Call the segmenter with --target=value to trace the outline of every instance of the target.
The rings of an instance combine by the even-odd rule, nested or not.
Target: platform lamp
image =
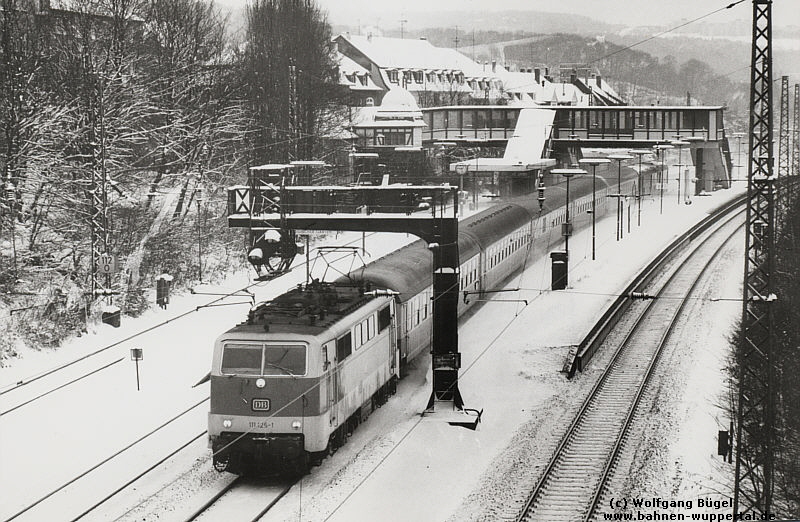
[[[737,132],[732,135],[737,138],[737,154],[738,158],[737,163],[737,180],[741,181],[743,179],[741,175],[742,161],[742,139],[748,134],[743,132]]]
[[[699,143],[707,141],[704,137],[698,136],[689,136],[683,139],[691,144]],[[691,196],[689,192],[689,186],[687,185],[685,192],[684,204],[691,204]],[[700,181],[698,177],[693,177],[695,184]],[[690,150],[690,160],[691,158],[691,148]],[[689,165],[687,162],[687,168]],[[702,169],[702,164],[700,166]]]
[[[639,166],[637,176],[638,193],[636,197],[637,197],[637,226],[641,226],[641,200],[643,196],[642,187],[642,159],[644,155],[650,154],[650,151],[638,149],[630,152],[638,157],[639,161]]]
[[[658,144],[653,147],[660,152],[660,161],[659,182],[659,186],[660,214],[663,214],[663,198],[664,176],[664,156],[667,150],[674,148],[673,145],[665,144]]]
[[[677,199],[679,205],[681,201],[681,191],[682,171],[681,173],[682,165],[682,147],[691,144],[689,141],[684,141],[680,135],[675,135],[675,140],[670,141],[670,144],[678,148],[678,174],[676,179],[678,183]]]
[[[610,160],[605,158],[588,158],[586,159],[580,159],[579,164],[592,166],[592,206],[591,210],[592,216],[592,260],[596,259],[595,250],[596,252],[595,243],[595,236],[596,208],[595,204],[596,202],[596,168],[598,165],[610,163]]]
[[[569,197],[570,187],[570,178],[576,175],[583,175],[588,173],[584,169],[576,168],[567,168],[565,169],[555,169],[551,170],[552,174],[560,175],[566,178],[566,209],[565,222],[563,227],[562,234],[565,238],[565,248],[567,263],[569,260],[569,238],[572,232],[572,229],[570,217],[570,201]]]
[[[621,164],[623,160],[632,159],[633,156],[626,154],[614,154],[606,156],[610,159],[618,161],[618,177],[617,194],[611,196],[617,198],[617,227],[616,238],[618,242],[623,237],[622,226],[622,198],[623,196],[621,190]]]

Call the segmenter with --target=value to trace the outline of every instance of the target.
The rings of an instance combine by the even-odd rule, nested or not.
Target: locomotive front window
[[[223,353],[221,373],[226,374],[244,374],[257,375],[261,373],[262,353],[262,345],[226,344]]]
[[[285,376],[292,377],[306,374],[306,346],[301,344],[253,344],[231,343],[224,346],[221,369],[222,374]]]
[[[287,345],[267,344],[265,351],[264,369],[263,375],[287,375],[291,376],[304,375],[306,372],[306,347],[303,345]]]

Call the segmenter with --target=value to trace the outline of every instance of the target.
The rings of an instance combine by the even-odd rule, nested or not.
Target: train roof
[[[267,302],[261,303],[249,312],[247,320],[229,331],[248,331],[257,325],[262,331],[277,332],[287,332],[312,335],[316,335],[324,331],[338,321],[376,297],[364,294],[369,289],[361,284],[354,284],[348,281],[339,281],[332,283],[313,282],[307,285],[301,285]]]
[[[379,287],[388,288],[400,293],[400,301],[404,302],[432,285],[432,255],[423,240],[418,240],[380,258],[355,273],[357,280],[367,281]],[[462,261],[473,257],[498,239],[498,231],[509,232],[524,225],[530,221],[532,215],[522,206],[512,203],[508,203],[493,206],[460,222],[459,227],[459,256]],[[341,277],[339,281],[347,280]]]

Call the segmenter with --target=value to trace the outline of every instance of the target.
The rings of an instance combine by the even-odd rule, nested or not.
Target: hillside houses
[[[623,101],[610,86],[597,75],[590,76],[587,67],[575,67],[568,78],[554,81],[546,68],[526,69],[513,71],[495,62],[478,63],[454,49],[436,47],[424,39],[405,39],[368,35],[351,35],[345,32],[334,39],[339,53],[344,85],[349,87],[356,106],[381,105],[383,96],[392,89],[401,88],[411,93],[419,107],[489,104],[494,105],[625,105]]]

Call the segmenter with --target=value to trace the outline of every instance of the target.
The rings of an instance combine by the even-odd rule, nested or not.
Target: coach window
[[[349,332],[348,333],[336,340],[337,361],[342,362],[346,358],[352,353],[352,338]]]

